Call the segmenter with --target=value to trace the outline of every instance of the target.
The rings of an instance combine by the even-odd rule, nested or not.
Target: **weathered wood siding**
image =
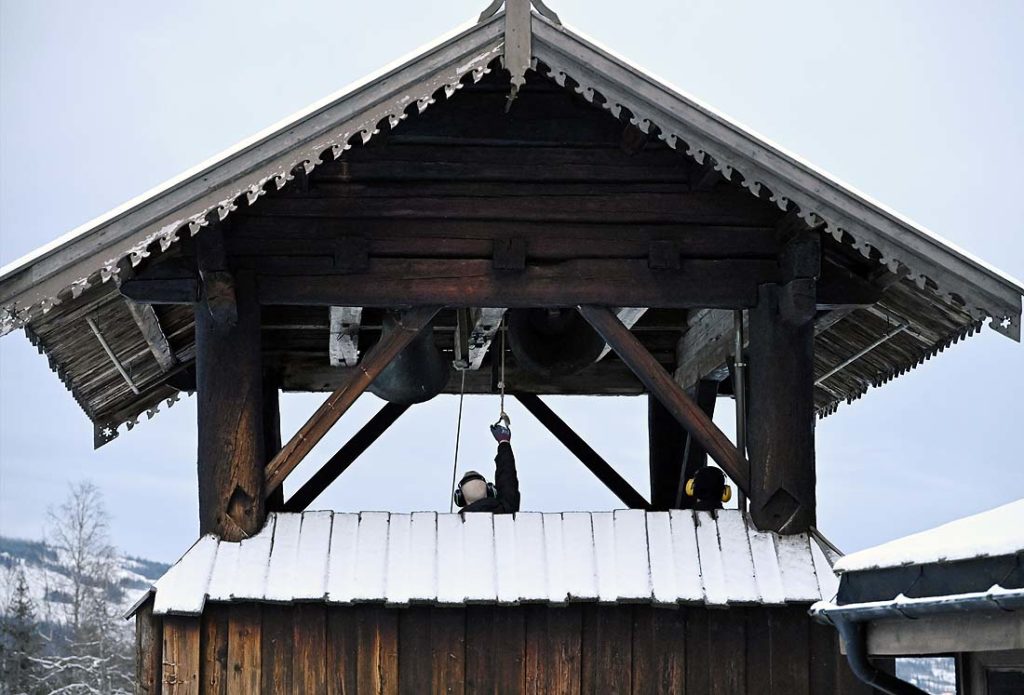
[[[354,695],[404,693],[745,693],[798,695],[871,692],[854,678],[838,649],[835,630],[812,622],[804,605],[781,608],[665,609],[644,605],[494,606],[389,608],[377,605],[338,607],[315,604],[273,605],[209,605],[201,618],[167,617],[161,621],[142,610],[138,616],[140,693],[156,692],[147,684],[158,683],[162,693],[320,693]],[[162,635],[162,657],[154,657],[152,634]]]

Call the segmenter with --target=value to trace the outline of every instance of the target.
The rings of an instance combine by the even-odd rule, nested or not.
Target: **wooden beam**
[[[732,311],[716,309],[705,309],[690,313],[687,319],[687,326],[677,345],[674,379],[683,389],[692,390],[701,379],[715,378],[720,381],[728,375],[726,360],[733,353],[732,340],[734,328],[734,315]]]
[[[411,406],[387,403],[344,445],[295,493],[284,503],[283,512],[302,512],[318,497],[404,413]]]
[[[744,457],[721,431],[680,387],[639,341],[616,317],[609,308],[595,306],[579,306],[580,312],[638,377],[711,456],[743,492],[749,489],[748,463]]]
[[[732,341],[734,328],[732,311],[717,309],[702,309],[689,315],[686,329],[677,346],[675,381],[685,389],[692,389],[700,379],[709,378],[721,380],[727,375],[726,361],[733,351]],[[814,319],[814,334],[819,335],[859,308],[869,306],[880,297],[885,288],[899,280],[897,275],[887,272],[862,279],[834,263],[826,262],[823,267],[823,275],[816,287],[815,307],[819,312]],[[749,330],[745,334],[749,341]]]
[[[774,284],[761,287],[761,299],[756,309],[750,311],[749,328],[748,448],[752,464],[749,496],[751,515],[758,528],[787,534],[803,532],[815,524],[815,495],[813,322],[796,323],[786,320],[780,309],[780,288]]]
[[[342,366],[353,367],[357,364],[359,356],[358,341],[362,312],[362,307],[330,306],[329,311],[330,330],[329,341],[329,356],[331,366],[335,367]]]
[[[326,268],[322,274],[307,273],[300,276],[260,273],[259,278],[260,303],[272,305],[354,305],[380,307],[419,305],[505,307],[559,307],[589,304],[640,307],[685,308],[750,308],[756,303],[758,285],[779,280],[777,261],[764,259],[682,260],[679,270],[651,270],[644,259],[586,259],[531,266],[520,272],[495,271],[489,260],[399,259],[372,258],[366,273],[337,273]],[[149,280],[138,278],[123,284],[122,293],[136,301],[151,303],[182,302],[195,295],[194,278],[180,277]]]
[[[379,342],[367,353],[359,370],[353,372],[350,379],[336,390],[297,432],[267,466],[265,478],[265,491],[269,494],[275,490],[331,428],[380,373],[429,323],[440,309],[435,306],[414,308],[403,313],[394,332]]]
[[[676,492],[684,458],[687,434],[685,429],[654,395],[648,394],[648,437],[651,507],[655,510],[667,510],[676,505]]]
[[[200,534],[213,533],[226,540],[235,541],[254,535],[261,528],[265,518],[263,472],[266,461],[264,430],[262,353],[261,347],[260,308],[257,302],[255,280],[250,272],[238,276],[237,314],[234,326],[228,326],[220,322],[205,300],[195,307],[199,500]]]
[[[178,361],[161,326],[154,308],[150,305],[140,304],[126,299],[125,304],[128,310],[143,336],[150,350],[163,372],[169,372],[177,365]]]
[[[685,483],[695,475],[699,469],[707,465],[707,451],[692,437],[687,434],[674,496],[675,508],[692,508],[693,500],[685,495]],[[697,404],[710,420],[713,417],[719,389],[720,381],[708,379],[701,379],[694,390],[693,397]]]
[[[514,397],[572,453],[629,508],[638,509],[650,509],[650,504],[568,425],[560,418],[536,395],[516,393]]]
[[[644,393],[644,387],[630,370],[617,360],[606,360],[589,366],[576,374],[553,377],[544,377],[518,368],[510,360],[506,373],[507,391],[557,395],[640,395]],[[311,392],[331,392],[346,382],[354,370],[344,367],[330,368],[322,357],[297,353],[287,353],[272,356],[273,364],[282,370],[282,388],[286,391]],[[495,379],[490,369],[466,371],[466,394],[495,394]],[[460,390],[460,377],[454,373],[443,393],[458,394]]]
[[[140,395],[141,391],[135,383],[100,330],[94,319],[90,316],[86,316],[86,322],[104,351],[115,368],[132,392],[136,395]]]

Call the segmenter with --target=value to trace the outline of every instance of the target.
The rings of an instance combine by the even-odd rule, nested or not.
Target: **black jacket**
[[[497,498],[485,497],[463,508],[461,512],[478,512],[511,513],[519,511],[520,505],[520,498],[519,485],[513,452],[511,446],[508,442],[502,442],[498,446],[495,462],[496,466],[495,483],[497,490]]]

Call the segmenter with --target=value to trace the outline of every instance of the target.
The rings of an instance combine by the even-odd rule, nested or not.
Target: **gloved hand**
[[[510,442],[511,434],[509,427],[499,422],[490,426],[490,430],[493,437],[499,444],[503,442]]]

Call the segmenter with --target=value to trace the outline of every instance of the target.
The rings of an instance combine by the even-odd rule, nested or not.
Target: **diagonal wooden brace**
[[[582,305],[577,308],[585,318],[645,386],[680,423],[744,493],[749,491],[749,463],[726,436],[672,378],[669,374],[630,331],[622,323],[610,308],[596,306]]]
[[[369,351],[347,381],[330,395],[323,404],[309,419],[270,462],[265,469],[264,495],[269,496],[299,464],[381,372],[430,322],[441,308],[435,306],[414,308],[403,312],[396,330],[380,341]]]

